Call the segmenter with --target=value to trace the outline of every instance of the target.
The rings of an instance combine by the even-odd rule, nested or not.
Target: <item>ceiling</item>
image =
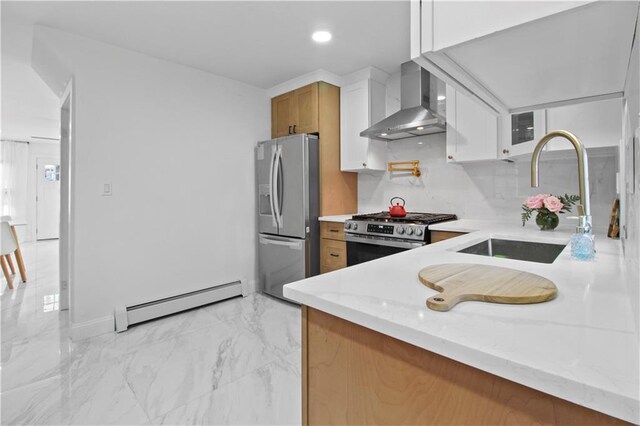
[[[49,1],[37,2],[1,1],[2,23],[14,23],[26,25],[42,25],[70,32],[244,82],[265,89],[306,73],[321,69],[340,75],[347,74],[369,66],[374,66],[390,74],[400,69],[399,65],[409,59],[409,1],[399,1],[186,1],[73,1],[67,2]],[[319,28],[333,33],[333,39],[324,45],[311,41],[311,33]]]

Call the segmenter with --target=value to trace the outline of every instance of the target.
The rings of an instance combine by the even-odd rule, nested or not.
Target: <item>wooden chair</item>
[[[16,271],[11,256],[12,252],[15,255],[22,282],[27,282],[26,271],[16,232],[15,227],[10,224],[10,216],[4,216],[0,218],[0,264],[10,289],[14,289],[13,281]]]

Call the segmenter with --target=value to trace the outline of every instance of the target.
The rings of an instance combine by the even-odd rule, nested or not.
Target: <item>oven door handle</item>
[[[370,237],[358,236],[349,234],[345,234],[345,241],[350,242],[361,243],[366,244],[392,247],[410,249],[422,247],[426,244],[422,242],[414,242],[402,240],[401,241],[395,240],[381,239],[374,237]]]

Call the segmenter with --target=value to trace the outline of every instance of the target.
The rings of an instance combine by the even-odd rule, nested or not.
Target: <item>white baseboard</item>
[[[113,316],[107,316],[88,321],[79,323],[71,323],[71,339],[75,341],[104,334],[115,331],[115,325]]]

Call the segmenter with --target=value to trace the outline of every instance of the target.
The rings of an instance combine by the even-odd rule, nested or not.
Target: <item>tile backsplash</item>
[[[540,185],[537,189],[530,186],[530,164],[527,160],[510,163],[500,161],[449,165],[446,161],[446,133],[387,143],[389,161],[420,160],[421,177],[397,173],[359,174],[358,211],[363,212],[386,210],[392,197],[399,196],[405,199],[407,211],[418,211],[457,214],[459,218],[474,219],[502,219],[509,223],[520,224],[521,204],[527,196],[539,193],[566,194],[578,194],[577,161],[573,158],[548,160],[540,162]],[[617,156],[612,155],[589,158],[590,190],[592,214],[595,232],[606,233],[610,218],[611,205],[616,195]],[[566,215],[560,215],[561,224],[571,224],[575,222],[566,219]]]

